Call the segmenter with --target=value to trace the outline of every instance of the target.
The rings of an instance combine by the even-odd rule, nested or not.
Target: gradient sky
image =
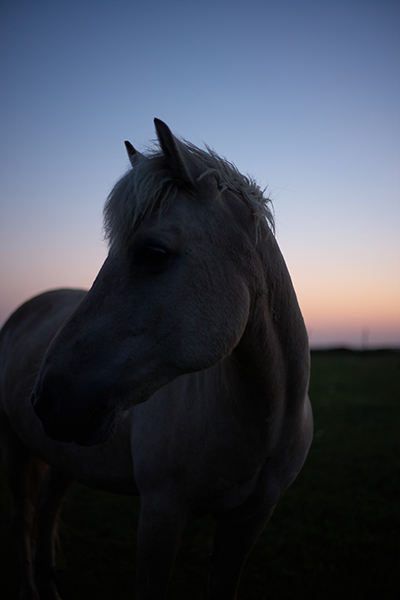
[[[108,252],[102,238],[102,206],[111,187],[128,167],[123,141],[128,138],[140,151],[154,138],[153,117],[164,119],[174,132],[201,146],[203,141],[267,187],[274,200],[277,223],[277,237],[291,273],[310,336],[311,345],[400,346],[400,4],[398,0],[236,0],[58,1],[0,0],[0,107],[1,111],[0,252],[0,323],[24,299],[51,287],[89,287]]]

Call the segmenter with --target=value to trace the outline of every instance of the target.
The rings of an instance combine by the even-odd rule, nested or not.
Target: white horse
[[[158,600],[166,598],[169,577],[186,520],[209,514],[217,520],[211,564],[208,599],[234,600],[245,559],[271,515],[278,499],[300,472],[312,439],[312,415],[307,393],[309,377],[309,353],[307,335],[290,277],[274,236],[270,204],[254,181],[240,174],[236,168],[210,150],[201,150],[176,138],[162,121],[155,120],[160,149],[143,156],[126,141],[132,168],[116,185],[105,206],[105,226],[111,251],[90,291],[58,290],[35,297],[17,310],[3,327],[0,337],[0,431],[21,561],[21,600],[55,600],[61,597],[54,574],[54,534],[62,497],[73,480],[104,490],[141,496],[137,557],[136,600]],[[37,494],[30,483],[37,464],[50,466]],[[32,559],[32,497],[35,501],[37,536]]]

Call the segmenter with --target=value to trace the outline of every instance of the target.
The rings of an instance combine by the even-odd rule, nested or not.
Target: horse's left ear
[[[132,167],[135,167],[137,162],[143,155],[137,151],[129,141],[124,141],[125,145],[130,163],[131,163]]]
[[[185,157],[185,149],[181,142],[174,136],[167,125],[162,121],[156,118],[155,117],[154,122],[158,139],[164,156],[169,167],[170,167],[178,181],[184,183],[194,185],[194,180],[190,171],[190,162]]]

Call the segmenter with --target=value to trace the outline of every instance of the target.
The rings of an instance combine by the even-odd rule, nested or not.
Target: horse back
[[[0,332],[0,381],[3,394],[10,389],[20,385],[21,381],[33,380],[39,368],[43,354],[57,331],[64,322],[81,302],[86,292],[82,290],[60,289],[46,292],[27,301],[14,312],[6,322]]]

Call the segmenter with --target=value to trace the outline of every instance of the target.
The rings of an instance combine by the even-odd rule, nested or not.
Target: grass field
[[[270,522],[247,561],[238,600],[362,600],[394,600],[400,597],[400,482],[400,352],[388,351],[365,352],[332,351],[312,353],[312,374],[310,392],[315,416],[315,435],[311,451],[301,474],[281,500]],[[132,597],[134,574],[134,544],[139,500],[100,493],[76,484],[69,493],[64,505],[60,529],[62,552],[60,566],[66,568],[62,576],[74,600],[124,600]],[[206,519],[189,525],[185,534],[170,588],[170,600],[199,600],[205,598],[207,567],[214,521]],[[0,598],[17,599],[18,579],[16,553],[9,524],[8,496],[1,471],[0,490]]]

